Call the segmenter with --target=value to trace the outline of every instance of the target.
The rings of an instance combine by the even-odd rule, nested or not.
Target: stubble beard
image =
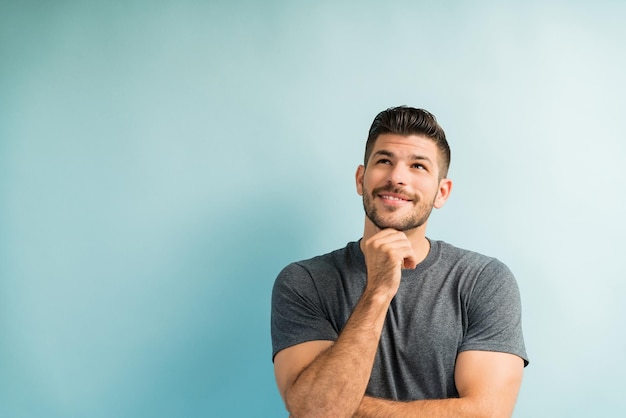
[[[380,229],[392,228],[403,232],[420,227],[426,223],[434,206],[434,200],[429,204],[419,199],[419,197],[414,195],[408,194],[401,189],[388,186],[377,188],[370,192],[366,190],[363,191],[363,206],[366,215],[374,225]],[[387,217],[392,219],[387,219],[379,214],[377,209],[373,201],[382,192],[386,192],[406,195],[410,197],[411,201],[415,209],[405,216],[396,219],[389,215]],[[400,207],[388,206],[387,211],[394,212],[401,209]]]

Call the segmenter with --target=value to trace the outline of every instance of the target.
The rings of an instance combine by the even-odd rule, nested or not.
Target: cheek
[[[429,181],[427,182],[421,183],[421,188],[418,189],[422,191],[422,197],[427,200],[433,201],[433,202],[437,200],[439,196],[439,190],[437,186],[438,185],[434,185]]]

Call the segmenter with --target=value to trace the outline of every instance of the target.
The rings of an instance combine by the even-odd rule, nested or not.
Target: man
[[[275,376],[280,393],[292,417],[511,417],[527,360],[522,336],[520,299],[516,281],[507,267],[498,260],[426,238],[426,225],[432,208],[441,208],[449,197],[453,182],[446,177],[451,155],[444,132],[432,114],[422,109],[399,107],[385,110],[376,116],[369,132],[363,164],[356,171],[356,188],[362,197],[366,216],[362,239],[334,252],[287,266],[277,277],[272,296],[272,335]]]

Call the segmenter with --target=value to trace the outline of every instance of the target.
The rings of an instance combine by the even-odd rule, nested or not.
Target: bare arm
[[[494,417],[503,418],[512,416],[513,410],[521,383],[523,372],[523,360],[512,354],[482,351],[467,351],[459,354],[455,371],[455,381],[460,398],[450,399],[414,401],[410,402],[400,402],[364,397],[357,412],[352,418],[415,417],[453,417],[457,418],[470,417]]]
[[[275,372],[278,385],[288,411],[296,418],[313,417],[350,417],[357,409],[365,392],[370,375],[381,331],[384,318],[379,312],[387,312],[383,303],[376,306],[366,298],[362,298],[336,342],[318,341],[304,343],[286,349],[278,353],[275,358]]]
[[[414,268],[416,263],[414,253],[410,243],[403,233],[392,230],[384,230],[370,238],[365,244],[365,254],[368,272],[368,280],[366,288],[335,344],[328,341],[314,341],[300,344],[283,350],[275,356],[274,365],[277,383],[287,409],[293,417],[301,418],[310,417],[330,417],[335,418],[352,417],[361,403],[369,380],[380,337],[389,305],[396,293],[400,282],[402,266]]]

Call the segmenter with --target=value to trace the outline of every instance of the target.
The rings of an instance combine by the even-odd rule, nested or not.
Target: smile
[[[401,196],[395,195],[384,194],[380,194],[379,197],[382,199],[386,201],[397,202],[408,202],[411,200]]]

